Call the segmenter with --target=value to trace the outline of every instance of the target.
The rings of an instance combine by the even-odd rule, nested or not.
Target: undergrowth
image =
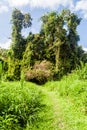
[[[9,83],[4,83],[0,84],[0,130],[20,130],[26,128],[28,124],[29,127],[35,124],[35,122],[39,122],[37,121],[41,119],[40,118],[39,113],[44,110],[42,109],[46,107],[45,106],[43,102],[43,95],[40,90],[38,90],[36,86],[31,84],[28,84],[31,86],[25,85],[22,89],[20,83],[15,83],[7,82]]]
[[[63,121],[65,125],[66,126],[64,130],[87,130],[87,82],[86,77],[87,71],[86,73],[87,66],[85,66],[85,68],[80,69],[73,72],[74,73],[69,74],[66,76],[65,76],[60,80],[62,81],[56,81],[56,82],[54,81],[46,83],[44,87],[45,87],[50,91],[55,92],[55,93],[57,96],[60,106],[60,107],[62,114]]]
[[[28,82],[25,82],[24,79],[23,74],[20,82],[1,82],[0,87],[0,130],[87,130],[87,86],[86,71],[87,67],[86,65],[83,69],[84,65],[81,69],[77,69],[77,70],[68,75],[63,77],[60,81],[55,81],[47,82],[45,85],[41,86],[36,85]]]

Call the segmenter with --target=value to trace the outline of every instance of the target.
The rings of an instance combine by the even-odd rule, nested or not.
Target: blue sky
[[[32,33],[37,33],[39,30],[41,25],[40,18],[45,13],[54,10],[61,11],[59,10],[63,8],[67,8],[69,9],[73,12],[74,12],[79,15],[78,16],[82,18],[81,24],[79,25],[77,30],[79,35],[80,35],[80,39],[79,44],[83,46],[83,48],[87,49],[87,17],[87,0],[1,0],[0,3],[0,47],[7,48],[8,48],[11,42],[11,40],[9,39],[11,36],[11,17],[12,11],[14,8],[18,8],[19,9],[23,12],[28,12],[30,13],[32,18],[33,18],[32,25],[33,26],[26,30],[23,30],[22,32],[25,37],[29,32],[30,31],[34,32]]]

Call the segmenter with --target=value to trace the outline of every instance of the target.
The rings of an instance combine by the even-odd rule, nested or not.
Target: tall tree
[[[77,28],[81,21],[81,17],[80,19],[76,14],[70,12],[70,10],[63,10],[62,13],[65,23],[65,25],[67,33],[67,40],[65,44],[61,46],[61,59],[63,63],[62,62],[62,67],[63,65],[66,69],[66,71],[68,71],[74,69],[78,63],[78,60],[80,60],[78,56],[78,42],[80,38],[79,37],[77,30]]]
[[[12,25],[12,48],[14,57],[18,59],[21,59],[23,55],[23,51],[25,50],[25,41],[23,37],[22,36],[21,32],[24,26],[24,28],[26,28],[31,26],[31,19],[32,21],[30,14],[29,13],[25,14],[23,14],[20,10],[16,9],[15,8],[12,14],[12,21],[11,19]]]
[[[75,68],[76,65],[78,60],[78,46],[77,42],[79,41],[79,37],[77,32],[77,28],[80,23],[81,19],[82,18],[78,18],[78,16],[70,11],[71,10],[63,10],[63,11],[59,13],[55,12],[48,13],[43,16],[42,15],[41,21],[42,19],[42,27],[41,31],[43,31],[45,36],[45,40],[47,48],[46,51],[49,58],[47,59],[52,59],[52,61],[54,61],[55,65],[55,69],[57,73],[59,69],[66,66],[68,71],[68,66],[70,70],[74,68]],[[55,59],[55,61],[53,60]]]
[[[49,47],[49,51],[48,53],[52,52],[50,53],[52,54],[53,52],[53,56],[55,59],[55,69],[57,73],[58,71],[60,62],[59,64],[60,59],[59,61],[60,51],[60,46],[65,42],[66,36],[66,31],[63,27],[64,25],[64,21],[62,15],[57,13],[58,12],[50,12],[52,13],[47,13],[49,14],[45,15],[41,18],[43,23],[42,26],[42,30],[44,30],[45,35],[45,39],[47,43],[48,49]]]
[[[38,33],[39,34],[35,34],[29,33],[28,37],[27,38],[27,44],[26,49],[24,53],[23,59],[23,63],[24,61],[28,67],[29,65],[33,66],[34,65],[36,61],[40,61],[44,60],[45,54],[44,49],[45,51],[44,39],[43,35]]]

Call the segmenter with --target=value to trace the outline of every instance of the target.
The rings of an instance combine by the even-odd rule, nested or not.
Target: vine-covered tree
[[[31,66],[29,65],[33,66],[34,65],[36,61],[40,61],[44,60],[46,56],[45,51],[44,37],[41,33],[39,34],[40,33],[36,34],[29,33],[28,37],[27,38],[27,44],[25,52],[24,51],[23,62],[24,64],[27,63],[27,66]]]
[[[47,43],[47,50],[48,48],[47,53],[49,54],[47,54],[49,57],[50,60],[52,55],[53,59],[55,59],[55,68],[56,72],[58,72],[59,66],[60,63],[59,63],[60,47],[65,41],[66,39],[66,31],[63,27],[64,25],[64,21],[62,15],[57,13],[58,12],[52,12],[50,13],[49,13],[45,15],[41,18],[43,23],[42,25],[42,29],[44,32],[45,36],[45,40]]]
[[[60,55],[62,63],[61,65],[66,72],[69,71],[70,71],[75,68],[80,60],[80,57],[78,56],[79,50],[78,50],[79,48],[78,43],[79,39],[80,39],[78,34],[77,32],[77,28],[81,21],[81,17],[80,19],[76,14],[70,12],[70,10],[63,10],[62,13],[65,23],[65,25],[67,33],[67,39],[65,43],[65,45],[64,43],[61,47],[61,57]]]
[[[43,61],[45,61],[51,63],[53,67],[52,68],[52,77],[54,74],[54,77],[57,76],[57,78],[61,76],[62,76],[68,72],[71,72],[72,69],[76,69],[75,68],[79,63],[80,65],[80,60],[83,60],[85,63],[87,60],[87,53],[86,55],[80,46],[78,46],[79,37],[77,32],[77,28],[80,23],[81,19],[75,14],[73,13],[69,10],[64,10],[59,13],[54,11],[46,14],[45,15],[41,17],[42,23],[41,30],[37,34],[33,34],[31,31],[26,39],[23,38],[22,33],[21,33],[23,28],[26,28],[31,26],[31,22],[32,20],[30,14],[26,13],[27,14],[23,14],[20,10],[16,9],[15,8],[12,14],[12,43],[11,48],[9,51],[9,55],[8,62],[9,60],[8,69],[8,74],[10,75],[10,79],[16,78],[14,79],[20,79],[21,70],[23,71],[24,69],[25,74],[28,70],[29,74],[33,71],[34,76],[36,72],[37,71],[33,70],[35,65],[38,64],[43,63]],[[40,73],[40,72],[41,71],[37,72]],[[37,73],[36,76],[37,78]]]
[[[77,31],[77,27],[80,23],[81,19],[75,14],[70,12],[70,10],[63,10],[63,11],[59,13],[55,12],[48,13],[46,14],[41,18],[42,22],[42,31],[44,32],[45,36],[45,41],[47,45],[46,51],[49,58],[49,59],[53,61],[55,65],[55,69],[57,73],[60,69],[60,66],[62,69],[65,65],[66,66],[70,68],[70,70],[74,68],[77,63],[77,59],[78,59],[77,55],[78,51],[78,46],[77,41],[78,43],[79,37]]]
[[[23,14],[20,10],[16,9],[15,8],[12,14],[12,21],[11,19],[12,25],[12,46],[13,54],[14,58],[21,59],[23,57],[23,53],[25,49],[25,46],[26,42],[22,36],[21,32],[24,26],[24,28],[26,28],[31,26],[31,23],[32,19],[29,13]]]

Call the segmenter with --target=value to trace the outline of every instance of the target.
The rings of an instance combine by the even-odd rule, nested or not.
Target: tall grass
[[[74,72],[68,75],[69,76],[64,76],[62,80],[60,81],[53,82],[49,82],[46,84],[45,85],[46,89],[47,87],[49,91],[55,92],[58,98],[57,100],[58,100],[62,114],[63,121],[66,126],[64,130],[87,130],[87,79],[86,77],[87,73],[86,69],[87,71],[87,65],[85,65]]]
[[[52,81],[47,83],[43,86],[39,86],[31,83],[25,82],[24,81],[24,77],[23,73],[22,73],[20,82],[2,82],[0,85],[0,130],[62,130],[60,129],[69,130],[87,130],[87,87],[86,72],[87,66],[82,66],[82,67],[64,77],[59,81]]]
[[[34,125],[38,120],[40,120],[39,114],[43,109],[45,107],[43,103],[43,96],[41,92],[35,86],[33,87],[31,83],[30,86],[26,86],[26,85],[22,88],[21,89],[20,83],[11,83],[7,82],[9,83],[4,83],[0,84],[0,129],[3,130],[19,130],[23,129],[27,127],[27,125],[30,126]]]
[[[20,80],[21,88],[25,87],[24,86],[24,82],[25,80],[24,73],[25,72],[21,71],[21,78]]]

